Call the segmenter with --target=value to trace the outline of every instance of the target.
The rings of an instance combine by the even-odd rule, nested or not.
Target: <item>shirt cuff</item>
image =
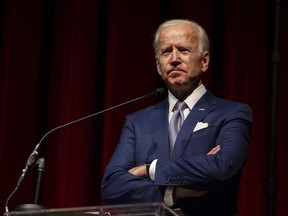
[[[169,207],[173,206],[174,204],[173,197],[173,193],[174,187],[167,187],[165,191],[164,198],[163,202],[165,202],[163,203]]]
[[[155,159],[155,161],[154,159],[150,165],[149,172],[150,179],[154,181],[155,179],[156,166],[157,162],[158,159]]]

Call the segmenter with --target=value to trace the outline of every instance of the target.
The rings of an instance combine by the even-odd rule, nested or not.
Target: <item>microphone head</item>
[[[160,96],[164,94],[165,91],[164,88],[158,88],[154,91],[154,95]]]

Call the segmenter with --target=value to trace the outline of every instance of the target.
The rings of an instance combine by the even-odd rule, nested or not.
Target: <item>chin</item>
[[[187,85],[187,82],[186,82],[182,80],[173,80],[173,81],[169,83],[173,86],[183,86]]]

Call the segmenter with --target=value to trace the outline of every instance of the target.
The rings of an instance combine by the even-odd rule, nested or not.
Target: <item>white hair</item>
[[[178,25],[188,24],[189,25],[196,28],[198,30],[197,34],[198,44],[198,50],[202,52],[209,51],[210,44],[209,39],[206,32],[203,28],[204,27],[200,26],[197,22],[191,20],[181,19],[173,19],[165,22],[160,25],[155,33],[154,37],[153,48],[154,46],[155,55],[157,55],[158,51],[158,46],[159,34],[161,30],[169,26]]]

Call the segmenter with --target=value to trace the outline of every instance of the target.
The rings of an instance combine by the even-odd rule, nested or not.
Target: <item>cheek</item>
[[[165,70],[164,63],[162,62],[158,63],[160,62],[157,62],[157,69],[158,73],[162,76],[164,74]]]
[[[167,78],[166,74],[160,71],[161,72],[158,72],[160,76],[161,76],[163,80],[166,80]]]
[[[194,70],[195,71],[201,70],[203,66],[203,65],[202,61],[200,61],[197,59],[193,59],[187,64],[189,68]]]

